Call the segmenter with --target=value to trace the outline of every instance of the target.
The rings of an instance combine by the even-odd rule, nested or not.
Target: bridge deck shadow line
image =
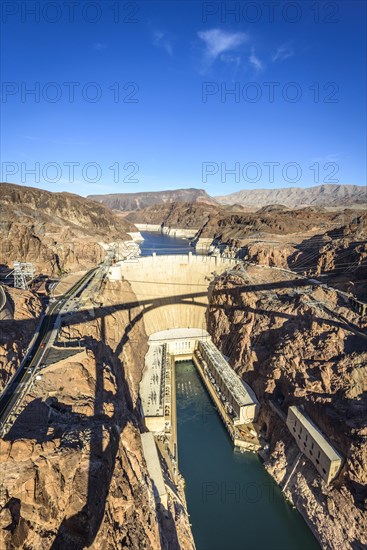
[[[209,288],[207,291],[194,292],[167,296],[162,296],[140,300],[138,299],[126,302],[120,302],[106,306],[92,307],[95,320],[118,311],[129,310],[141,307],[144,313],[166,306],[183,305],[194,305],[201,308],[207,308],[209,304],[198,300],[208,298],[208,294],[213,298],[217,297],[236,296],[243,292],[256,292],[288,288],[296,289],[294,288],[311,285],[306,279],[283,281],[273,283],[267,283],[243,285],[221,290],[213,290]],[[225,304],[210,304],[210,308],[217,309],[223,309],[237,311],[249,311],[265,315],[273,315],[284,318],[298,317],[295,315],[287,314],[274,310],[249,308],[248,306],[237,306]],[[81,324],[90,320],[90,308],[78,310],[67,316],[63,316],[66,325],[70,325]],[[352,323],[344,323],[340,321],[314,316],[314,320],[320,323],[324,323],[353,332],[357,331],[362,332],[360,328]],[[49,326],[52,327],[57,318],[57,314],[51,314],[49,317]],[[12,320],[11,323],[22,323],[22,325],[35,322],[32,320],[24,320],[18,321]],[[88,319],[84,321],[80,318],[88,314]],[[8,322],[4,320],[0,324],[4,324]]]

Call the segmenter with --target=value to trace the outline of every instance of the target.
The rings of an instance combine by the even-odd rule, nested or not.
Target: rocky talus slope
[[[278,271],[250,267],[217,279],[212,289],[208,319],[210,332],[219,348],[228,356],[233,367],[253,388],[261,403],[259,424],[269,444],[269,452],[265,466],[282,488],[287,483],[285,494],[299,509],[325,549],[340,550],[363,550],[367,545],[367,340],[359,337],[344,322],[325,311],[320,304],[327,304],[328,308],[366,332],[367,320],[350,311],[333,291],[320,288],[304,288],[299,294],[289,282],[292,277]],[[292,477],[288,479],[300,450],[280,415],[275,412],[271,403],[285,415],[290,405],[301,405],[346,460],[337,478],[327,486],[307,459],[301,459]],[[256,284],[262,285],[257,292]]]
[[[136,231],[135,227],[103,205],[70,193],[54,193],[34,188],[4,183],[0,183],[0,263],[12,267],[12,261],[27,261],[35,263],[36,271],[47,274],[56,275],[71,269],[76,270],[90,267],[101,261],[105,255],[105,248],[112,242],[120,242],[131,238],[127,232]]]
[[[141,378],[147,346],[139,309],[123,310],[120,304],[136,300],[127,282],[113,282],[106,285],[98,299],[102,305],[94,310],[87,305],[85,309],[68,317],[61,333],[61,344],[52,350],[47,360],[49,364],[42,372],[42,379],[37,381],[23,402],[23,410],[4,440],[0,440],[0,454],[2,490],[0,496],[0,544],[1,548],[74,549],[90,548],[99,549],[125,548],[135,550],[194,548],[182,492],[177,499],[170,492],[168,512],[161,512],[156,507],[152,485],[143,456],[140,435],[142,427],[138,403],[138,385]]]

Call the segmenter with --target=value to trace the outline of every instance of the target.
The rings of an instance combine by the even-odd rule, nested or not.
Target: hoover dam
[[[177,483],[184,474],[188,509],[197,549],[221,550],[226,547],[235,550],[250,547],[289,549],[298,548],[317,549],[318,545],[301,516],[287,504],[280,490],[266,472],[254,451],[260,449],[254,423],[259,405],[254,394],[234,372],[212,343],[207,328],[207,312],[212,282],[218,275],[232,270],[238,260],[221,257],[196,255],[187,248],[187,242],[180,239],[145,233],[141,257],[118,262],[112,266],[108,275],[111,281],[127,280],[142,307],[141,314],[148,339],[149,350],[145,359],[145,367],[140,387],[141,410],[150,439],[144,433],[145,456],[152,479],[158,506],[166,506],[167,492],[156,449],[166,461]],[[261,530],[263,520],[272,525],[272,533]],[[172,247],[167,249],[162,245],[161,254],[155,252],[161,240]],[[210,353],[214,358],[209,373]],[[187,254],[176,254],[181,247]],[[212,523],[213,516],[217,518],[215,527]],[[277,547],[273,543],[274,534],[277,539]],[[250,521],[242,522],[245,515]],[[256,489],[255,501],[252,493]]]
[[[112,267],[109,276],[111,280],[117,280],[126,279],[131,285],[135,295],[144,309],[143,313],[145,328],[148,336],[160,331],[172,329],[191,328],[201,329],[206,328],[205,314],[208,303],[208,289],[215,276],[234,266],[236,260],[210,256],[196,256],[190,252],[185,255],[153,255],[149,257],[142,257],[118,263]]]

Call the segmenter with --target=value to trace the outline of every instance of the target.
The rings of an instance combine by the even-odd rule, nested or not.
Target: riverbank
[[[169,236],[173,238],[183,238],[187,239],[194,238],[198,230],[196,229],[187,229],[171,227],[165,226],[164,224],[160,225],[156,224],[139,224],[135,224],[135,225],[139,232],[159,233],[163,235]]]

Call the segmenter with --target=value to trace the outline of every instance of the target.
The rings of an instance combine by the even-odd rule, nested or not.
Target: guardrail
[[[5,394],[12,380],[16,377],[20,370],[24,367],[24,363],[28,360],[28,356],[39,334],[40,329],[44,319],[47,313],[49,306],[47,306],[46,311],[42,313],[37,326],[34,334],[31,340],[26,349],[26,352],[19,365],[17,369],[8,381],[0,394],[0,398]]]

